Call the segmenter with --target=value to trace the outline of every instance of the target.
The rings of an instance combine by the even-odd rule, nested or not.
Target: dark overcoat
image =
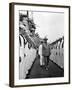
[[[50,45],[48,44],[43,43],[42,48],[42,55],[45,56],[50,56]]]

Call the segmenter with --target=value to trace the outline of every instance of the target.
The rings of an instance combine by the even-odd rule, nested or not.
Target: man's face
[[[35,29],[33,28],[30,29],[33,31],[30,31],[34,34],[35,33]]]
[[[44,40],[44,43],[47,43],[47,40]]]
[[[41,41],[41,44],[43,44],[43,41]]]
[[[24,17],[23,20],[23,24],[27,25],[28,24],[27,19],[27,17]]]
[[[27,30],[29,29],[28,22],[28,18],[26,17],[24,17],[22,22],[23,24]]]

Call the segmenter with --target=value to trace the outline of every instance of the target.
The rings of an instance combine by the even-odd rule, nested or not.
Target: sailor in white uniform
[[[42,54],[42,47],[43,41],[41,41],[41,46],[40,44],[39,49],[40,61],[40,66],[43,66],[44,65],[44,61],[42,60],[44,60]]]

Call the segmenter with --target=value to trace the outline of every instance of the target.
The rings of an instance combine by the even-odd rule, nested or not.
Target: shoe
[[[48,68],[45,69],[48,70]]]
[[[42,65],[39,66],[42,67]]]

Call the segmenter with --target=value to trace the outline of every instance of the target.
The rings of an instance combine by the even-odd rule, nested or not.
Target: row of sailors
[[[59,40],[56,44],[52,45],[52,48],[58,48],[56,49],[64,48],[64,40],[62,38],[61,43]]]
[[[50,59],[54,61],[52,62],[54,62],[62,68],[64,68],[64,40],[60,41],[62,42],[59,41],[57,45],[57,42],[51,50],[51,52]]]
[[[28,72],[32,65],[35,59],[36,55],[36,50],[34,48],[30,47],[29,48],[29,44],[25,38],[24,39],[22,38],[24,37],[20,36],[21,44],[19,48],[20,52],[19,55],[20,55],[19,59],[20,63],[19,64],[19,78],[22,79],[26,78],[26,76],[28,73]]]
[[[26,76],[28,73],[28,71],[31,67],[35,59],[36,55],[36,49],[33,48],[36,48],[35,43],[37,42],[33,42],[35,41],[33,40],[37,38],[33,37],[33,39],[29,36],[32,35],[30,36],[34,35],[35,31],[36,28],[34,23],[32,19],[31,21],[31,19],[26,16],[28,15],[20,15],[19,29],[20,37],[19,38],[20,44],[19,51],[20,49],[20,54],[18,55],[20,55],[19,59],[20,65],[19,63],[20,67],[19,69],[21,70],[19,70],[20,74],[19,73],[19,78],[22,79],[26,78]],[[22,36],[23,34],[24,36],[25,37]]]

